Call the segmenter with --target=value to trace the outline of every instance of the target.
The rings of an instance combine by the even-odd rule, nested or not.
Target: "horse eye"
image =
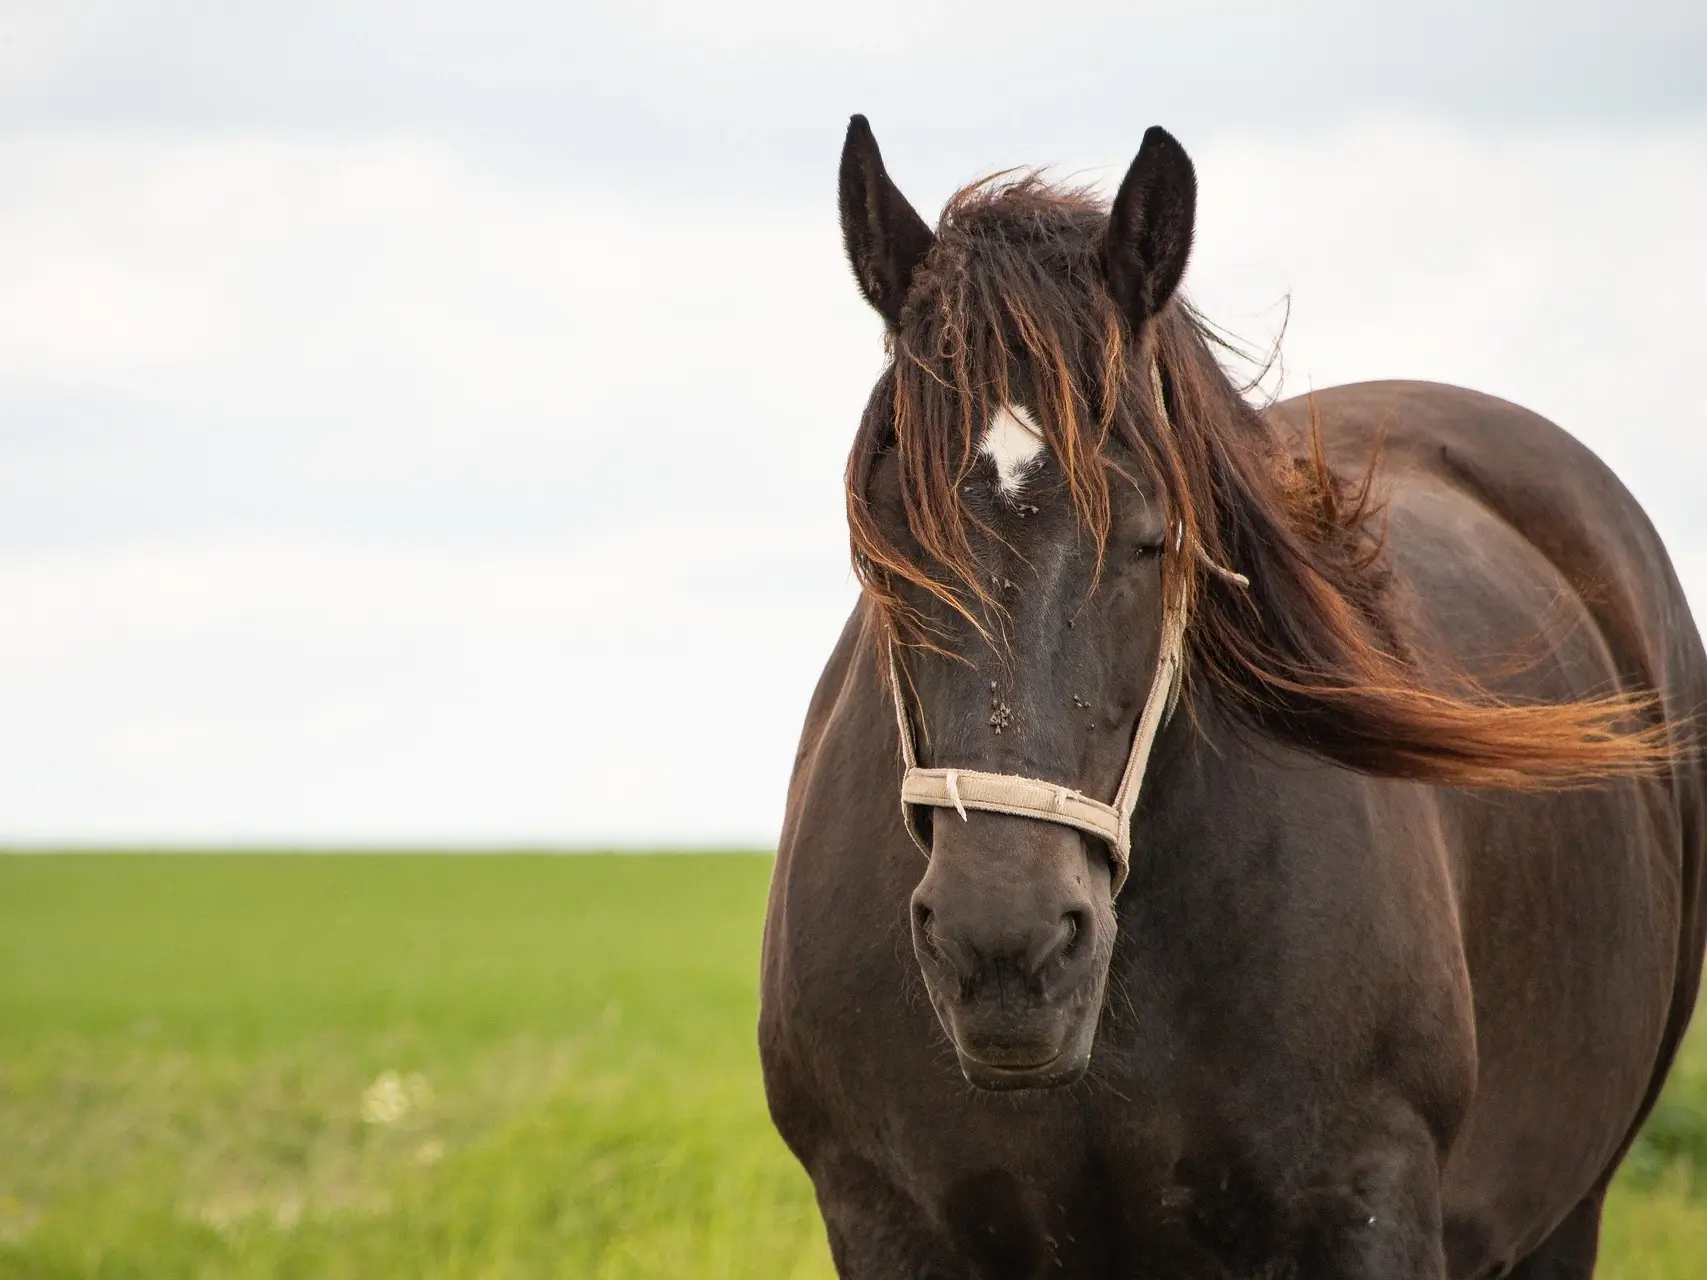
[[[1140,545],[1136,550],[1135,558],[1141,559],[1147,556],[1155,555],[1161,552],[1162,548],[1161,543]]]

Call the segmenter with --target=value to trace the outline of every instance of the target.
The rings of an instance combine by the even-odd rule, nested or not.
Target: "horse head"
[[[866,567],[903,570],[866,576],[884,605],[899,721],[908,756],[908,821],[930,864],[912,899],[913,942],[930,997],[970,1082],[990,1088],[1032,1087],[1076,1080],[1089,1062],[1115,935],[1113,900],[1125,873],[1130,806],[1107,802],[1141,783],[1141,759],[1177,689],[1162,665],[1170,610],[1184,607],[1171,569],[1177,525],[1143,439],[1165,429],[1166,396],[1141,352],[1148,325],[1178,287],[1190,247],[1195,197],[1192,163],[1172,136],[1152,128],[1107,215],[1086,194],[1066,198],[1031,178],[962,193],[933,234],[892,184],[864,118],[853,119],[842,160],[840,204],[847,251],[862,292],[887,322],[895,363],[867,415],[887,435],[849,473],[856,553]]]

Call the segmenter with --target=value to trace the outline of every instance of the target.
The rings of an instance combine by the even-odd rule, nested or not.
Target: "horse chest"
[[[1304,1196],[1287,1187],[1277,1146],[1291,1141],[1287,1122],[1265,1124],[1255,1115],[1205,1125],[1174,1099],[1122,1097],[1111,1087],[1085,1086],[1073,1098],[1027,1097],[1008,1100],[971,1095],[964,1086],[922,1087],[915,1081],[906,1101],[889,1091],[846,1097],[852,1122],[809,1163],[835,1241],[843,1216],[867,1233],[879,1222],[888,1238],[909,1240],[903,1256],[941,1262],[941,1272],[922,1269],[916,1274],[999,1280],[1146,1275],[1208,1280],[1264,1275],[1263,1266],[1290,1241],[1318,1233],[1320,1219],[1362,1224],[1376,1215],[1346,1178]]]
[[[1312,1099],[1271,1062],[1233,1069],[1207,1061],[1169,1020],[1134,1021],[1130,1001],[1123,1015],[1111,1014],[1088,1080],[1068,1089],[1001,1094],[971,1090],[961,1078],[932,1013],[889,947],[842,954],[836,964],[806,965],[791,1053],[773,1052],[772,1094],[779,1124],[805,1162],[819,1191],[833,1241],[857,1254],[861,1239],[886,1238],[902,1256],[942,1260],[944,1277],[1116,1276],[1132,1273],[1208,1278],[1252,1274],[1273,1241],[1297,1236],[1326,1203],[1341,1217],[1357,1214],[1336,1194],[1299,1199],[1287,1190],[1289,1159],[1310,1145]],[[870,997],[883,979],[902,982],[892,999]],[[1150,991],[1157,1004],[1184,1002],[1184,993]]]

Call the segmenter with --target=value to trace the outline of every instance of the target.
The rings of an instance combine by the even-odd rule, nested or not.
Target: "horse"
[[[1707,782],[1695,721],[1707,697],[1707,657],[1661,540],[1630,494],[1597,458],[1557,426],[1513,404],[1450,385],[1396,381],[1343,386],[1259,409],[1227,371],[1226,339],[1180,293],[1194,232],[1197,175],[1177,139],[1152,127],[1112,199],[1013,170],[957,192],[933,231],[898,191],[864,117],[852,118],[842,153],[838,204],[856,285],[883,319],[888,359],[859,423],[845,477],[850,537],[861,593],[806,711],[767,907],[758,1039],[771,1118],[813,1182],[837,1273],[848,1280],[1074,1277],[1567,1280],[1593,1274],[1603,1196],[1659,1091],[1696,1001],[1703,952]]]

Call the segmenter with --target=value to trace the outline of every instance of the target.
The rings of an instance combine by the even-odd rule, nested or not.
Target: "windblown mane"
[[[935,245],[920,267],[849,459],[846,481],[854,564],[883,630],[907,642],[938,648],[937,638],[900,597],[903,582],[930,592],[982,632],[977,611],[1000,611],[974,553],[974,532],[991,533],[961,498],[992,408],[1019,398],[1031,404],[1101,568],[1117,486],[1134,481],[1110,459],[1115,439],[1140,458],[1183,536],[1182,553],[1164,556],[1167,591],[1178,592],[1189,608],[1188,671],[1236,713],[1263,730],[1362,772],[1456,785],[1539,788],[1657,771],[1673,752],[1653,694],[1616,694],[1562,704],[1519,704],[1496,697],[1473,673],[1428,674],[1406,643],[1383,560],[1384,520],[1373,489],[1377,459],[1353,482],[1330,470],[1316,429],[1301,458],[1238,392],[1216,359],[1218,338],[1187,304],[1176,298],[1140,333],[1132,333],[1102,283],[1098,248],[1107,212],[1088,190],[1057,187],[1026,174],[996,176],[958,191],[942,216]],[[876,459],[891,447],[898,456],[903,505],[915,552],[894,545],[873,517],[868,490]],[[1246,572],[1250,588],[1234,586],[1203,569],[1206,561]],[[1159,369],[1169,422],[1157,413],[1151,365]]]

